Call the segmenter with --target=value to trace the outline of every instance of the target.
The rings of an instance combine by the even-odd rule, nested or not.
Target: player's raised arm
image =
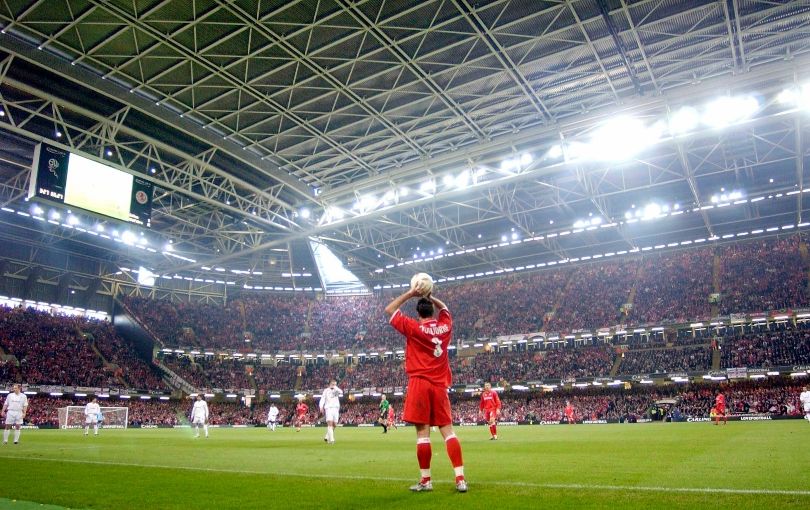
[[[442,310],[447,310],[448,308],[445,303],[442,302],[442,301],[432,295],[432,294],[427,296],[433,303],[437,310],[441,311]]]
[[[415,289],[411,289],[397,297],[392,300],[385,308],[385,313],[390,316],[394,314],[403,304],[413,297],[420,296],[419,292]]]

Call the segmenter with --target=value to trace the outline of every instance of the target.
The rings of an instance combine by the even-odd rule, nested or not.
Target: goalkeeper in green
[[[389,409],[390,405],[387,399],[385,394],[381,394],[381,401],[379,406],[380,412],[378,421],[382,425],[384,435],[388,430],[388,417]]]

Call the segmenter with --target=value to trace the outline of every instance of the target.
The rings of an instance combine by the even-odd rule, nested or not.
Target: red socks
[[[417,457],[420,470],[429,470],[430,468],[432,453],[431,443],[429,438],[417,438]]]
[[[462,467],[463,465],[462,453],[460,443],[456,436],[453,434],[446,439],[446,445],[447,453],[453,467],[456,468]]]
[[[417,458],[421,474],[421,483],[425,483],[431,479],[430,472],[430,468],[432,453],[431,443],[429,438],[417,438]],[[455,434],[452,434],[445,439],[447,453],[455,472],[456,482],[464,479],[464,474],[462,454],[460,443]]]
[[[490,425],[489,428],[490,432],[492,436],[496,436],[497,434],[497,425]]]

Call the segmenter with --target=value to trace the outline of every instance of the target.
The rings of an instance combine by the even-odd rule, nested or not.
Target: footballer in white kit
[[[339,398],[343,396],[343,392],[336,384],[336,380],[331,380],[329,386],[324,390],[319,403],[319,407],[322,414],[324,414],[327,425],[327,430],[324,441],[332,445],[335,441],[334,436],[334,429],[338,422],[339,416],[340,403]]]
[[[279,411],[275,404],[271,404],[268,413],[267,423],[267,427],[274,431],[276,427],[278,419]]]
[[[810,385],[806,385],[803,392],[800,395],[800,401],[802,405],[804,414],[806,419],[810,422]]]
[[[94,429],[94,435],[98,435],[98,424],[101,419],[101,409],[96,398],[92,398],[91,402],[87,403],[84,410],[85,418],[84,436],[88,436],[90,424]]]
[[[7,395],[2,409],[2,413],[5,417],[5,427],[3,433],[3,445],[7,444],[11,427],[15,426],[13,443],[18,445],[21,431],[21,427],[28,407],[28,400],[26,395],[22,393],[20,384],[14,384],[12,392]]]
[[[199,429],[202,425],[206,439],[208,436],[208,423],[209,411],[207,403],[200,394],[198,394],[195,401],[192,409],[191,418],[192,425],[195,430],[195,437],[199,437]]]

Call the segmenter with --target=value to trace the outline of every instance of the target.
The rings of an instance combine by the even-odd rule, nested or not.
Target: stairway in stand
[[[721,284],[722,262],[719,254],[715,253],[713,259],[712,282],[713,280],[713,292],[718,294],[722,297]],[[711,316],[715,317],[719,315],[719,305],[716,303],[711,303]]]

